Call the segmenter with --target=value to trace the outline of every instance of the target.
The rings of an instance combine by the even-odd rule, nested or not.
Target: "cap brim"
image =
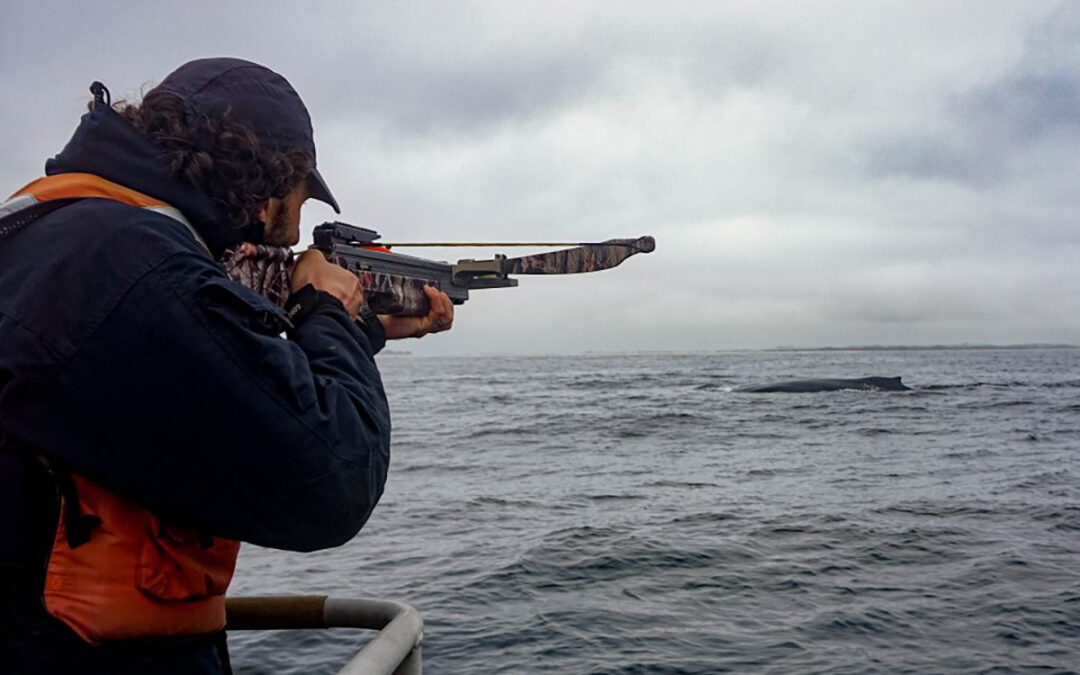
[[[308,177],[309,195],[310,197],[326,203],[332,207],[336,213],[340,214],[341,210],[336,200],[331,193],[325,181],[317,169],[313,169]]]

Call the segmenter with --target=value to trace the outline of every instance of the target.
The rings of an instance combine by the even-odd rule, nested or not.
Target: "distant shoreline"
[[[918,351],[1029,350],[1080,350],[1080,345],[1061,343],[1031,343],[1029,344],[960,344],[912,345],[869,345],[806,347],[782,346],[770,348],[727,348],[711,350],[637,350],[619,351],[586,350],[579,352],[514,352],[510,351],[476,352],[452,354],[417,354],[406,351],[382,351],[380,355],[444,358],[507,357],[553,357],[635,355],[669,355],[735,353],[784,353],[807,352],[885,352],[889,351],[910,352]]]
[[[1043,343],[1032,343],[1030,344],[1009,344],[1005,345],[985,344],[897,345],[873,345],[830,347],[797,347],[781,346],[760,350],[767,352],[816,351],[935,351],[958,350],[1019,350],[1062,349],[1080,349],[1080,345]]]

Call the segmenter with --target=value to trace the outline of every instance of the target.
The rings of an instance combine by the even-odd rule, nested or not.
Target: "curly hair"
[[[218,117],[197,115],[186,118],[184,102],[179,96],[169,92],[151,92],[138,104],[116,101],[113,108],[167,153],[173,174],[200,189],[225,208],[234,226],[243,229],[259,221],[259,210],[269,197],[283,198],[311,172],[314,160],[298,149],[280,152],[263,147],[251,128],[229,119],[228,112]]]

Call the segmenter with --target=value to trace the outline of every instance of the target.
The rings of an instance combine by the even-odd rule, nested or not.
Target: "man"
[[[240,245],[289,246],[299,242],[300,205],[309,197],[338,206],[317,169],[310,119],[300,98],[282,76],[248,61],[219,58],[190,62],[172,73],[137,105],[111,105],[106,88],[95,82],[95,101],[63,151],[46,163],[46,174],[0,207],[0,561],[0,672],[226,672],[223,644],[224,598],[241,541],[296,551],[342,545],[362,527],[382,493],[389,457],[390,415],[374,357],[386,340],[449,329],[454,313],[448,296],[427,287],[432,312],[421,318],[370,317],[357,279],[313,250],[298,256],[281,306],[230,279],[219,263]]]

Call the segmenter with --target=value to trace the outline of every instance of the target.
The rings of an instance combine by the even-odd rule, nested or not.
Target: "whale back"
[[[797,393],[808,393],[828,391],[851,390],[892,391],[906,391],[910,389],[901,383],[901,377],[886,377],[875,376],[862,378],[818,378],[791,380],[760,385],[753,385],[739,388],[735,391],[753,393],[772,393],[776,392]]]
[[[868,386],[885,391],[906,391],[911,389],[901,383],[901,377],[897,376],[895,377],[874,377],[862,378]]]

